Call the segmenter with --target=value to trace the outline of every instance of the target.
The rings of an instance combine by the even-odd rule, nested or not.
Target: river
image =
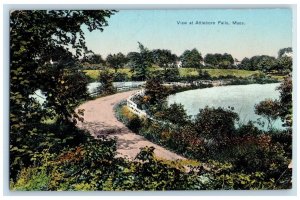
[[[255,125],[262,129],[266,130],[267,126],[267,120],[260,116],[255,114],[254,109],[254,105],[267,98],[272,99],[279,99],[280,92],[276,89],[281,83],[274,83],[272,84],[261,84],[239,85],[223,86],[210,88],[191,90],[177,93],[168,97],[168,105],[175,103],[181,103],[186,110],[188,114],[193,116],[199,113],[199,109],[205,108],[206,106],[213,107],[222,107],[224,108],[233,107],[235,112],[239,114],[240,120],[238,123],[246,124],[249,120],[254,121],[261,120],[259,121],[266,122],[264,126],[257,124]],[[283,129],[282,122],[279,118],[272,124],[273,128]]]

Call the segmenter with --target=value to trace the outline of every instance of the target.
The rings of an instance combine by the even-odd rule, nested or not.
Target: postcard
[[[293,183],[293,161],[292,157],[293,125],[292,79],[293,73],[293,10],[287,7],[269,8],[222,8],[123,10],[11,10],[9,16],[10,85],[9,116],[9,178],[10,191],[191,191],[214,190],[291,190]]]

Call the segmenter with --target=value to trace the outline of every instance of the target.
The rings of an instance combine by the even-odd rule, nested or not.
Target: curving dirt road
[[[81,105],[80,105],[78,109],[84,109],[84,122],[78,124],[78,128],[83,128],[87,130],[95,137],[102,135],[107,135],[110,137],[116,137],[117,141],[117,150],[118,156],[125,157],[130,159],[134,159],[142,147],[148,146],[148,147],[152,146],[155,147],[155,153],[157,157],[166,159],[170,160],[185,159],[185,158],[174,153],[168,150],[149,141],[145,138],[132,132],[122,123],[118,121],[114,115],[114,111],[113,109],[114,105],[127,98],[131,95],[137,91],[129,91],[127,92],[119,93],[109,96],[104,97],[89,101]]]

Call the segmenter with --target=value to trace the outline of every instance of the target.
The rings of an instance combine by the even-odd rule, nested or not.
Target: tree
[[[147,96],[149,104],[151,105],[155,105],[161,104],[164,99],[168,96],[168,92],[167,92],[165,87],[162,84],[162,80],[156,77],[153,77],[146,81],[145,90],[145,95]]]
[[[156,49],[152,51],[152,52],[154,63],[158,65],[159,67],[164,68],[165,72],[168,67],[174,67],[176,63],[177,56],[174,54],[172,54],[170,50],[168,50],[162,49],[164,50],[158,49]]]
[[[169,82],[173,82],[181,80],[180,79],[180,73],[178,69],[179,68],[168,68],[168,70],[167,68],[165,72],[164,70],[164,80]]]
[[[145,81],[149,74],[149,68],[152,65],[153,61],[151,52],[146,48],[139,42],[138,43],[140,52],[130,52],[127,56],[128,60],[129,58],[129,63],[131,67],[133,72],[135,72],[134,77],[136,78],[134,79]]]
[[[231,67],[234,63],[234,60],[231,54],[228,54],[226,53],[222,55],[222,61],[220,62],[220,66],[223,68],[230,68],[230,65]]]
[[[109,72],[110,71],[106,69],[106,70],[101,71],[99,78],[99,82],[101,83],[101,86],[98,88],[100,93],[101,93],[105,95],[113,94],[117,91],[116,90],[113,85],[114,75],[113,73]]]
[[[278,72],[280,72],[284,74],[292,72],[292,68],[293,62],[292,58],[287,56],[284,56],[277,59],[277,64],[275,68]]]
[[[278,51],[278,58],[281,58],[287,56],[285,55],[293,52],[291,47],[286,47],[288,48],[283,48]]]
[[[292,80],[290,76],[289,76],[284,79],[284,80],[278,88],[277,88],[280,92],[280,96],[279,100],[272,100],[268,99],[261,102],[257,105],[255,107],[255,113],[262,116],[266,117],[269,123],[269,125],[271,124],[271,120],[274,120],[280,117],[285,123],[285,126],[290,127],[292,126]]]
[[[252,67],[251,62],[249,58],[245,57],[246,58],[242,59],[241,63],[240,67],[241,65],[241,69],[250,70],[252,70]]]
[[[116,73],[118,69],[119,69],[125,65],[127,61],[126,57],[120,52],[117,54],[109,54],[106,59],[106,62],[109,67],[114,68],[115,72]]]
[[[279,116],[279,109],[280,105],[278,101],[277,100],[267,99],[263,101],[262,101],[258,104],[255,105],[255,113],[258,115],[260,115],[266,118],[268,122],[268,129],[272,129],[272,121],[277,119]]]
[[[213,67],[218,65],[218,61],[216,56],[213,54],[206,54],[205,58],[204,56],[204,61],[206,65],[211,66]]]
[[[99,54],[90,54],[92,55],[85,56],[82,60],[82,62],[86,62],[90,64],[104,64],[104,61],[101,55]]]
[[[41,120],[45,117],[54,117],[58,115],[65,121],[72,121],[76,124],[76,117],[80,119],[73,109],[76,103],[83,98],[86,83],[83,77],[78,70],[78,58],[84,53],[88,52],[84,40],[84,33],[82,29],[83,25],[87,27],[89,31],[98,30],[102,31],[104,26],[107,26],[107,18],[116,12],[107,10],[93,11],[86,10],[82,11],[72,10],[16,10],[11,12],[10,17],[10,101],[10,161],[11,173],[14,177],[19,166],[24,165],[30,165],[30,155],[42,147],[41,143],[37,143],[39,136],[46,133],[38,133],[40,127],[42,127]],[[46,103],[42,106],[37,103],[30,95],[34,94],[39,89],[46,97]]]
[[[221,143],[227,141],[230,137],[234,135],[235,131],[235,121],[239,119],[239,118],[238,114],[228,109],[224,109],[220,107],[218,108],[214,108],[205,107],[204,109],[200,109],[199,113],[196,115],[195,122],[195,127],[199,135],[203,136],[203,137],[208,139],[212,139],[217,143]]]
[[[182,63],[182,67],[187,68],[199,68],[201,67],[201,63],[199,62],[203,61],[203,59],[201,55],[198,51],[198,50],[194,48],[195,49],[190,50],[186,50],[180,57],[180,59]]]
[[[182,104],[178,104],[174,103],[175,104],[171,104],[163,113],[164,113],[163,116],[164,119],[169,121],[174,124],[181,126],[182,126],[186,125],[189,120],[189,118],[187,114],[186,115],[186,110],[185,110],[183,105]]]
[[[269,72],[276,67],[276,61],[275,57],[268,56],[264,55],[263,55],[258,58],[258,63],[255,65],[256,69],[260,70],[264,72]]]
[[[203,79],[205,80],[210,79],[208,80],[212,79],[212,78],[208,72],[208,71],[200,69],[196,70],[198,71],[198,79]]]
[[[293,104],[292,99],[292,89],[293,91],[292,82],[292,78],[291,76],[287,76],[278,88],[278,89],[280,92],[280,97],[279,99],[281,107],[280,116],[285,123],[286,126],[291,127],[292,125],[292,108]]]
[[[233,59],[232,55],[226,53],[224,54],[207,54],[204,59],[205,64],[214,67],[229,68],[234,63],[234,59]]]

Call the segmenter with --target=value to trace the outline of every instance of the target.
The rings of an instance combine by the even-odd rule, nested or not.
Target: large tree
[[[264,72],[269,72],[275,68],[277,64],[276,59],[277,58],[269,56],[263,55],[258,58],[258,62],[255,66],[257,67],[255,68]]]
[[[115,72],[126,64],[127,60],[125,56],[125,55],[120,52],[117,54],[109,54],[106,59],[106,61],[107,65],[115,70]]]
[[[81,62],[85,63],[94,64],[103,64],[105,63],[101,55],[100,54],[96,54],[92,53],[93,54],[89,54],[82,58]]]
[[[279,100],[273,100],[267,99],[259,103],[259,104],[255,105],[255,113],[264,117],[268,119],[269,125],[270,125],[272,121],[280,117],[284,123],[285,126],[291,128],[292,124],[292,80],[291,76],[287,76],[281,84],[277,89],[278,91],[279,89],[280,95]]]
[[[203,65],[201,65],[201,61],[203,61],[203,58],[197,49],[193,48],[195,49],[190,50],[186,50],[181,56],[180,59],[182,63],[182,67],[187,68],[199,68]]]
[[[280,58],[286,56],[286,54],[292,53],[293,52],[291,47],[286,47],[288,48],[283,48],[278,51],[278,58]]]
[[[39,139],[45,140],[49,137],[41,134],[45,133],[38,133],[43,117],[52,118],[55,116],[59,118],[61,122],[60,127],[71,120],[73,121],[76,116],[80,119],[74,111],[79,99],[84,99],[87,82],[83,75],[77,70],[79,58],[88,52],[85,42],[84,32],[82,28],[86,27],[89,31],[98,30],[102,31],[104,26],[107,26],[107,18],[111,16],[115,11],[105,10],[93,11],[85,10],[81,11],[75,10],[15,10],[10,13],[10,157],[12,173],[17,169],[13,167],[20,165],[25,162],[29,162],[28,155],[38,149],[33,149],[33,145],[42,147],[42,143],[36,144]],[[32,96],[38,89],[44,94],[45,102],[41,107]]]
[[[216,67],[221,68],[229,68],[232,64],[233,66],[234,60],[231,54],[226,54],[228,53],[222,54],[218,54],[218,53],[216,54],[207,54],[204,59],[205,64],[208,66]]]
[[[149,66],[150,68],[153,62],[153,58],[151,52],[139,42],[138,43],[140,52],[132,52],[128,53],[127,57],[129,61],[129,65],[131,66],[133,72],[135,72],[134,77],[136,78],[134,79],[145,81],[149,74]]]
[[[177,57],[174,53],[173,55],[170,50],[160,49],[156,49],[152,51],[152,52],[154,63],[158,65],[159,67],[164,68],[165,72],[166,70],[166,68],[173,67],[175,66]]]

